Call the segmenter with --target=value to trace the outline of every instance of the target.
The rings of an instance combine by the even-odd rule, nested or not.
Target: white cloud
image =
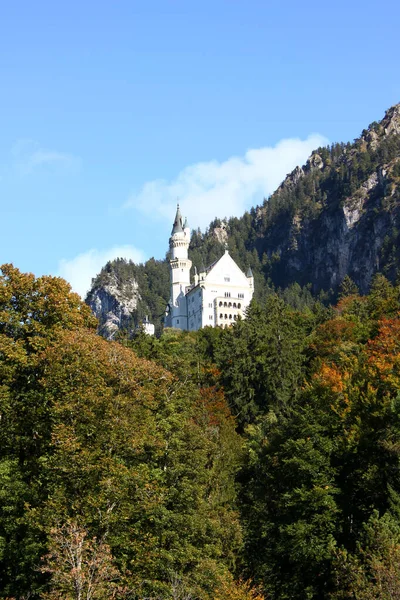
[[[186,167],[172,181],[158,180],[146,182],[138,193],[131,195],[125,207],[133,207],[152,216],[171,220],[178,199],[184,214],[188,216],[192,227],[206,227],[215,216],[222,217],[238,216],[255,204],[259,204],[277,188],[287,174],[297,166],[304,164],[313,150],[328,143],[327,139],[319,134],[312,134],[306,139],[284,139],[274,146],[248,150],[243,157],[232,157],[223,162],[213,161],[194,164]]]
[[[76,171],[80,166],[80,159],[72,154],[42,148],[38,142],[30,139],[20,139],[13,146],[11,152],[13,158],[14,166],[20,174],[27,175],[39,168],[50,168],[65,171]]]
[[[107,262],[116,258],[121,258],[130,259],[137,264],[145,261],[145,255],[141,250],[137,249],[130,245],[122,245],[103,250],[92,249],[71,259],[63,259],[59,261],[57,276],[58,275],[64,278],[71,284],[73,291],[77,292],[83,299],[90,288],[92,278],[96,276]]]

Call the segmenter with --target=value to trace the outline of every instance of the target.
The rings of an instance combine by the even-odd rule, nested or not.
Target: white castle
[[[165,322],[165,326],[185,330],[194,331],[206,326],[218,326],[227,327],[236,321],[239,317],[243,318],[252,298],[254,290],[254,279],[251,270],[244,274],[229,254],[227,249],[222,257],[199,274],[195,270],[193,284],[190,280],[190,272],[192,263],[188,258],[188,251],[190,240],[190,229],[186,218],[184,222],[178,205],[169,243],[170,250],[169,255],[171,286],[170,302],[167,307]]]

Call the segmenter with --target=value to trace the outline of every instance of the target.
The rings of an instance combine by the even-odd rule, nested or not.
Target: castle
[[[187,221],[183,219],[178,205],[169,243],[169,255],[171,286],[170,301],[167,308],[164,326],[193,331],[206,326],[218,326],[227,327],[236,321],[239,317],[243,318],[252,298],[254,290],[254,279],[251,270],[244,274],[229,254],[227,249],[222,257],[199,274],[195,270],[193,284],[190,280],[190,271],[192,264],[188,257],[188,251],[190,240],[190,228]]]

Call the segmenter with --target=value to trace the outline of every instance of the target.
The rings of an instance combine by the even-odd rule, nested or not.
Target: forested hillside
[[[232,256],[242,268],[252,266],[260,296],[267,285],[284,288],[295,282],[303,286],[310,283],[314,292],[332,289],[335,293],[345,276],[349,275],[365,294],[368,290],[373,276],[378,270],[394,281],[400,265],[398,237],[400,204],[400,104],[389,109],[381,122],[374,122],[352,143],[334,143],[330,147],[316,149],[305,165],[294,170],[273,195],[241,217],[225,220],[223,233],[227,239]],[[197,266],[202,260],[206,263],[217,254],[221,233],[218,228],[222,222],[216,219],[205,234],[195,233],[191,242],[192,258]]]
[[[361,295],[349,277],[342,284],[337,305],[329,308],[315,300],[294,308],[274,292],[262,303],[253,303],[247,318],[228,329],[208,328],[192,333],[167,329],[159,339],[139,333],[110,343],[95,333],[96,323],[87,307],[62,279],[22,274],[10,265],[2,266],[0,281],[0,448],[0,598],[64,600],[95,599],[299,600],[382,599],[396,598],[400,587],[400,289],[380,274],[374,277],[369,295]]]
[[[336,298],[338,288],[346,275],[350,276],[364,294],[368,291],[374,274],[380,272],[392,281],[396,280],[400,264],[399,246],[400,214],[400,104],[389,109],[381,122],[374,122],[352,143],[336,143],[326,148],[318,148],[302,168],[298,167],[289,175],[273,195],[239,218],[222,219],[222,214],[212,222],[206,232],[194,230],[188,255],[198,270],[210,264],[221,256],[227,242],[232,257],[245,272],[250,265],[255,278],[255,297],[262,302],[272,290],[285,290],[295,284],[327,299]],[[117,329],[129,327],[133,317],[135,324],[147,313],[156,325],[158,334],[162,328],[162,315],[169,298],[169,280],[167,262],[152,259],[144,265],[136,266],[120,260],[109,263],[94,281],[87,301],[98,317],[105,335],[112,338]],[[137,305],[131,309],[131,282],[136,281]],[[289,294],[297,304],[293,287]]]

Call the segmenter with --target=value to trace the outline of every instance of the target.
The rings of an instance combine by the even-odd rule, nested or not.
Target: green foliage
[[[240,565],[245,574],[261,585],[266,595],[277,599],[328,598],[372,598],[377,594],[376,579],[379,575],[382,585],[400,585],[394,555],[397,542],[380,541],[381,549],[370,544],[367,557],[358,550],[365,547],[366,528],[376,511],[398,516],[400,488],[398,477],[400,449],[399,403],[400,383],[400,353],[399,288],[380,275],[376,275],[369,297],[360,296],[349,278],[343,283],[340,301],[336,307],[326,310],[298,285],[277,294],[269,294],[264,305],[252,304],[246,318],[227,330],[207,328],[196,333],[168,332],[158,341],[141,341],[137,348],[145,348],[146,356],[175,369],[182,381],[194,381],[198,385],[222,386],[242,434],[246,458],[238,479],[240,486],[239,506],[244,536]]]
[[[358,288],[351,278],[347,275],[346,275],[343,280],[339,288],[339,299],[343,298],[348,296],[357,295],[359,292]]]
[[[247,428],[248,463],[242,474],[242,512],[245,525],[245,561],[249,570],[258,581],[262,581],[264,589],[274,598],[319,598],[329,587],[329,568],[336,544],[338,513],[336,498],[338,490],[335,484],[335,470],[330,462],[335,443],[324,433],[310,408],[305,407],[303,411],[297,410],[290,419],[274,416],[270,413],[259,420],[258,424]]]
[[[1,464],[0,472],[2,500],[0,514],[0,543],[1,547],[0,568],[0,589],[6,594],[17,594],[24,590],[35,592],[43,577],[31,570],[43,550],[43,536],[27,519],[26,507],[41,501],[46,492],[41,469],[41,462],[50,444],[50,428],[51,416],[48,404],[43,399],[40,382],[40,355],[57,337],[62,332],[81,327],[93,330],[97,324],[90,311],[77,294],[70,293],[70,286],[62,279],[51,277],[36,278],[30,274],[23,274],[11,265],[2,265],[0,280],[0,430]]]
[[[268,296],[265,306],[261,307],[254,302],[250,307],[245,321],[239,321],[235,327],[223,331],[213,352],[214,359],[221,372],[221,381],[233,413],[241,425],[253,421],[257,414],[273,410],[285,411],[291,399],[296,395],[301,376],[303,333],[293,317],[293,313],[276,294]]]
[[[228,582],[241,541],[241,529],[235,509],[236,493],[234,478],[240,460],[240,442],[222,392],[212,387],[198,388],[199,380],[185,383],[155,363],[138,357],[120,344],[107,342],[93,332],[94,322],[89,310],[61,279],[36,279],[7,266],[1,281],[0,343],[2,378],[1,391],[0,534],[0,584],[2,597],[54,597],[71,589],[77,572],[66,569],[62,559],[66,543],[87,539],[86,563],[96,566],[95,555],[105,560],[104,578],[99,580],[99,597],[107,597],[109,577],[117,567],[122,588],[140,590],[142,596],[171,595],[170,579],[173,575],[190,581],[197,597],[210,598],[221,577]],[[166,344],[165,357],[173,351],[185,358],[186,351],[180,352],[170,339]],[[47,552],[47,558],[40,570],[41,559]],[[67,529],[72,523],[76,534]],[[79,578],[88,576],[84,570]]]
[[[343,600],[353,598],[360,600],[392,600],[399,597],[400,571],[400,529],[398,519],[389,512],[385,513],[383,517],[379,517],[378,511],[374,511],[367,523],[365,524],[355,553],[351,554],[342,549],[338,550],[335,563],[336,571],[336,582],[337,590],[329,597],[335,600]]]
[[[45,383],[46,400],[54,406],[53,419],[52,450],[43,468],[50,482],[49,499],[40,511],[44,527],[76,517],[94,536],[108,530],[108,543],[123,575],[129,570],[131,583],[138,585],[144,578],[150,590],[162,589],[170,573],[189,573],[205,560],[219,560],[228,564],[233,560],[233,552],[240,539],[240,530],[230,504],[234,499],[234,488],[223,486],[223,479],[230,479],[235,468],[235,435],[232,424],[210,426],[208,419],[209,413],[199,393],[174,381],[171,375],[154,364],[138,358],[130,351],[117,344],[110,344],[95,335],[80,331],[60,338],[44,357],[47,375]],[[225,488],[225,494],[215,494],[214,483]],[[221,451],[226,457],[224,465],[217,461]]]

